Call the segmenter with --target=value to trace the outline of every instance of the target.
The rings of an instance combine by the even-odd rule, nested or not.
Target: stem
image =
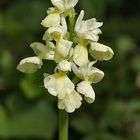
[[[59,140],[68,140],[68,113],[62,110],[59,110]]]
[[[70,38],[69,36],[70,41],[73,41],[74,36],[74,32],[75,18],[75,10],[73,9],[72,8],[69,15],[70,29]]]

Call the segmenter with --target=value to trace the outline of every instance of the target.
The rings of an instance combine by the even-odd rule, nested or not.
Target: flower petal
[[[42,64],[43,64],[41,59],[37,57],[29,57],[27,58],[26,58],[20,61],[19,65],[17,67],[18,70],[25,73],[30,73],[28,74],[36,72],[37,70],[41,68]]]
[[[85,100],[89,103],[93,103],[95,99],[95,93],[90,83],[90,82],[87,81],[84,81],[80,82],[77,86],[77,91],[85,96]]]
[[[30,46],[33,50],[36,55],[41,55],[39,54],[46,51],[45,45],[39,42],[35,42],[30,45]]]
[[[69,113],[71,113],[75,111],[75,109],[77,109],[81,106],[81,102],[82,98],[81,95],[74,90],[71,94],[67,94],[63,99],[59,99],[58,102],[58,108],[60,109],[64,109]]]
[[[81,66],[86,66],[88,63],[88,53],[87,46],[86,46],[79,44],[74,48],[73,60],[78,66],[83,67]]]
[[[74,28],[75,32],[78,32],[80,29],[82,21],[84,17],[84,11],[82,10],[79,15],[78,17],[75,25],[75,30]]]
[[[73,42],[67,40],[61,39],[57,42],[56,46],[55,55],[55,62],[58,63],[63,60],[66,59],[68,59],[71,53],[71,49],[72,45]]]
[[[62,0],[51,0],[51,3],[61,11],[63,12],[65,9],[64,1]]]
[[[102,61],[103,60],[109,60],[113,57],[114,53],[112,49],[109,47],[105,45],[98,43],[91,43],[90,52],[91,55],[94,59]]]
[[[70,71],[71,71],[71,63],[66,60],[63,60],[60,62],[59,63],[57,66],[58,69],[65,72]]]
[[[88,81],[90,81],[92,83],[97,83],[102,80],[104,76],[104,72],[100,70],[97,68],[96,69],[94,66],[92,70],[88,72],[87,77],[88,77]]]
[[[58,26],[60,23],[60,15],[57,13],[51,13],[53,14],[49,14],[43,21],[42,19],[41,25],[43,25],[45,27],[49,27]]]
[[[30,46],[33,50],[34,52],[39,58],[49,60],[54,60],[54,51],[55,47],[53,43],[51,42],[47,42],[45,46],[44,44],[37,42],[35,42],[30,45]]]
[[[59,74],[54,74],[47,77],[46,76],[44,80],[44,84],[45,88],[47,88],[50,94],[55,95],[53,96],[58,96],[59,100],[60,99],[64,98],[65,94],[70,94],[74,89],[74,85],[70,79],[69,79],[65,73],[57,73]]]
[[[73,62],[72,65],[72,69],[75,75],[79,78],[83,80],[84,80],[84,71],[82,71],[82,68],[78,68]]]

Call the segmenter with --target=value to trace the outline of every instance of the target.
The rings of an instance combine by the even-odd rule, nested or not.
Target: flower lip
[[[62,99],[58,99],[58,104],[57,104],[59,109],[65,109],[65,111],[68,111],[66,112],[71,113],[75,111],[75,109],[77,109],[81,106],[82,102],[81,104],[82,99],[81,95],[77,92],[74,90],[74,92],[73,90],[71,94],[66,94],[64,98]]]
[[[74,85],[71,80],[67,77],[66,73],[62,72],[57,73],[52,75],[50,75],[44,78],[44,85],[47,90],[48,88],[49,93],[53,95],[53,96],[57,96],[60,100],[61,99],[65,97],[65,94],[71,94],[71,93],[74,89]]]

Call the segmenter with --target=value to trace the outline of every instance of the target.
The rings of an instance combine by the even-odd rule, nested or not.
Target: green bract
[[[112,58],[114,54],[113,50],[109,47],[99,43],[98,42],[101,31],[99,28],[104,24],[101,22],[96,22],[98,21],[94,18],[89,19],[84,21],[84,11],[82,10],[75,21],[76,15],[74,8],[78,1],[79,0],[51,0],[54,7],[49,8],[47,12],[48,14],[44,20],[40,24],[47,28],[43,37],[44,44],[39,42],[35,42],[30,45],[34,52],[36,56],[23,59],[17,67],[18,70],[25,73],[32,73],[37,71],[43,65],[43,61],[51,61],[55,62],[56,66],[53,73],[49,74],[44,73],[44,86],[48,91],[52,95],[59,99],[57,104],[59,109],[63,109],[69,113],[73,112],[81,106],[83,97],[88,103],[93,103],[95,99],[95,93],[93,89],[92,84],[97,83],[102,80],[104,76],[104,72],[93,66],[98,60],[102,61],[104,60],[108,60]],[[46,68],[50,68],[47,65]],[[66,27],[69,25],[71,27]]]

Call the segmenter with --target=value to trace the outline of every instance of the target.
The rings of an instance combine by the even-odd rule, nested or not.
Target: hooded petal
[[[45,27],[49,27],[58,26],[60,23],[60,15],[57,13],[53,13],[49,14],[43,21],[42,19],[41,25],[43,25]]]
[[[84,81],[80,82],[77,86],[77,91],[85,96],[85,100],[89,103],[93,103],[95,99],[95,93],[90,83],[90,82],[87,81]]]
[[[47,90],[48,88],[49,93],[53,95],[54,96],[58,96],[59,99],[61,99],[65,97],[65,94],[70,94],[74,89],[74,85],[70,79],[69,79],[65,73],[60,73],[52,75],[51,75],[47,77],[45,77],[44,81],[44,85]]]
[[[75,109],[78,109],[81,105],[82,98],[81,95],[74,90],[71,94],[67,94],[64,98],[58,100],[58,108],[61,109],[65,109],[65,111],[68,111],[66,112],[71,113],[75,111]]]
[[[67,40],[61,39],[57,42],[55,52],[55,62],[58,63],[63,60],[66,59],[68,59],[70,57],[72,44],[73,42]]]
[[[86,66],[88,63],[88,53],[87,46],[80,44],[78,44],[74,49],[73,56],[73,60],[78,66],[83,67],[81,66]]]
[[[95,67],[92,67],[94,68],[90,71],[88,71],[87,76],[88,81],[90,81],[92,83],[97,83],[102,80],[104,76],[104,72]]]
[[[110,60],[112,58],[114,54],[113,50],[109,47],[105,45],[98,43],[94,42],[96,43],[91,43],[90,52],[91,55],[94,59],[102,61],[103,60]]]
[[[66,60],[63,60],[60,62],[59,63],[57,66],[58,69],[65,72],[70,71],[71,71],[71,63]]]
[[[17,67],[18,70],[25,73],[30,73],[28,74],[36,72],[37,70],[41,68],[42,64],[43,64],[41,59],[37,57],[29,57],[27,58],[26,58],[20,61],[19,65]]]

